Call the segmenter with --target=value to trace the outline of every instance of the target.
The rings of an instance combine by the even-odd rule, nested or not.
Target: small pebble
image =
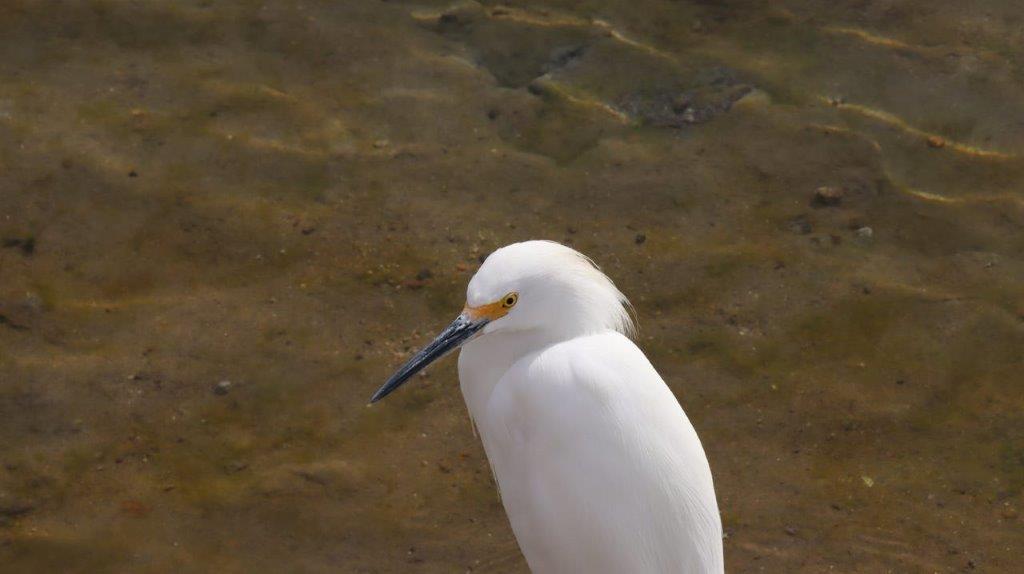
[[[225,466],[225,471],[231,474],[237,473],[248,469],[250,465],[246,462],[237,460],[233,461],[229,461]]]
[[[926,139],[928,147],[936,149],[943,148],[946,144],[945,140],[938,136],[931,136]]]
[[[844,190],[840,187],[826,186],[822,186],[817,189],[811,202],[812,207],[835,207],[840,205],[845,194]]]
[[[640,233],[635,236],[635,243],[638,245],[643,244],[646,240],[647,239],[645,234]]]
[[[855,233],[859,238],[869,239],[873,237],[873,228],[866,226],[856,229]]]
[[[799,216],[789,221],[789,230],[795,234],[804,235],[810,234],[813,230],[813,226],[811,222],[807,220],[804,216]]]
[[[232,387],[232,382],[228,380],[222,380],[215,385],[213,390],[214,394],[221,396],[226,395]]]

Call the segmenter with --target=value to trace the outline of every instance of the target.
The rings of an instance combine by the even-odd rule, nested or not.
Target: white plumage
[[[697,434],[670,390],[638,347],[627,337],[632,327],[624,297],[588,259],[571,249],[553,242],[531,241],[500,248],[489,257],[468,285],[466,309],[457,321],[378,392],[379,400],[428,362],[465,342],[459,361],[460,384],[468,408],[480,434],[514,533],[532,571],[538,573],[723,573],[721,524],[709,466]]]

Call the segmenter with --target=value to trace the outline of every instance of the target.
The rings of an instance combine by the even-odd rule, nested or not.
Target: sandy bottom
[[[1024,548],[1024,132],[1024,22],[1018,2],[848,1],[562,1],[461,3],[385,1],[7,1],[0,5],[0,563],[9,572],[522,572],[526,571],[465,412],[450,359],[372,409],[365,401],[398,364],[461,309],[465,283],[486,253],[516,239],[549,238],[573,245],[599,262],[638,308],[641,345],[677,394],[702,437],[716,477],[730,572],[1013,572]]]

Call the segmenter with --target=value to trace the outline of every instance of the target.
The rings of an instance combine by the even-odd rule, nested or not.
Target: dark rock
[[[31,256],[35,250],[36,242],[34,237],[29,236],[25,238],[7,238],[2,241],[2,248],[19,248],[25,256]]]
[[[8,327],[16,331],[27,331],[28,327],[15,322],[10,319],[6,316],[0,313],[0,325]]]
[[[752,87],[737,80],[734,73],[726,68],[714,68],[699,73],[688,86],[676,89],[668,88],[635,92],[627,95],[618,102],[619,108],[629,115],[653,126],[681,128],[687,125],[707,122],[716,116],[729,111],[734,104],[752,91]]]
[[[641,233],[640,233],[635,236],[635,243],[638,245],[645,243],[646,239],[647,239],[645,234]]]
[[[439,17],[432,27],[435,32],[449,39],[463,44],[474,53],[474,61],[493,76],[499,85],[512,88],[527,86],[532,81],[581,60],[586,46],[593,41],[593,31],[586,28],[537,26],[522,22],[515,18],[504,18],[508,13],[502,8],[485,9],[476,2],[459,5],[449,9]]]
[[[551,58],[542,68],[545,73],[547,73],[566,66],[577,60],[583,56],[585,52],[586,46],[582,44],[572,46],[556,48],[552,51]]]
[[[227,395],[232,386],[232,382],[228,380],[222,380],[215,385],[213,389],[214,394],[220,396]]]
[[[31,512],[35,509],[34,505],[23,501],[8,501],[0,503],[0,517],[9,518],[15,518],[23,516]]]

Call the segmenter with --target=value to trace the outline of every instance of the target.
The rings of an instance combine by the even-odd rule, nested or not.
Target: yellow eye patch
[[[510,292],[497,301],[476,307],[472,307],[466,306],[462,311],[472,320],[479,320],[484,319],[491,321],[498,319],[506,315],[509,311],[518,301],[518,294],[514,292]]]

